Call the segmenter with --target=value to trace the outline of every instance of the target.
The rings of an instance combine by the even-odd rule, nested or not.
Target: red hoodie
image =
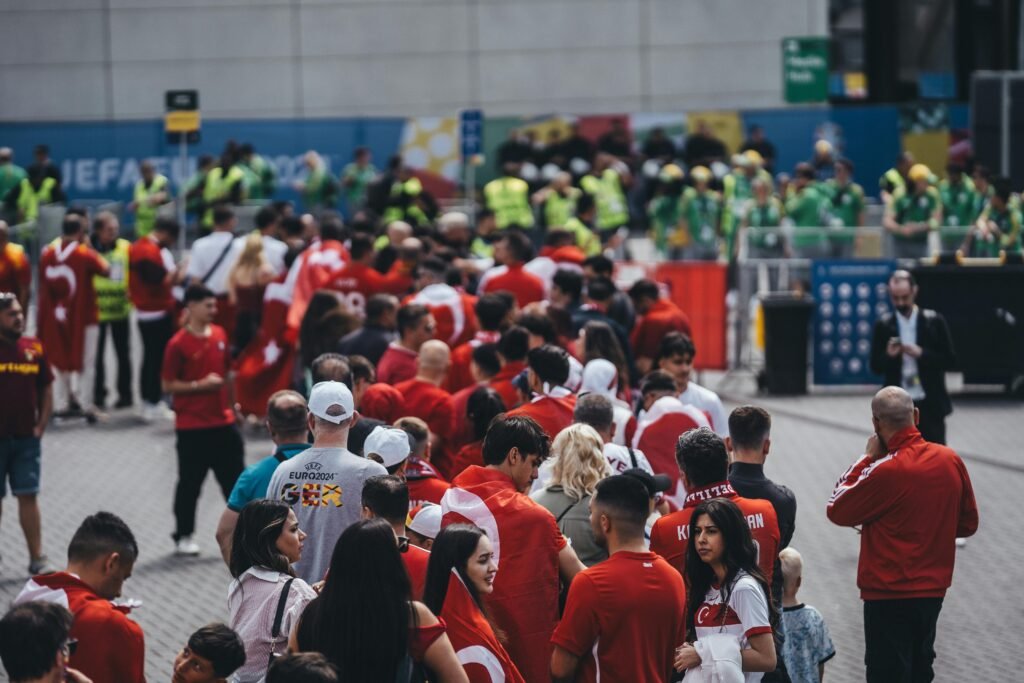
[[[145,645],[141,627],[127,617],[128,610],[115,606],[74,575],[64,572],[32,577],[13,603],[18,604],[36,600],[60,604],[67,607],[75,617],[69,636],[79,642],[69,664],[96,683],[144,683]]]
[[[889,453],[876,460],[865,454],[839,479],[827,507],[827,515],[832,522],[842,526],[861,526],[858,583],[863,600],[873,600],[943,597],[952,580],[956,538],[971,536],[978,528],[978,511],[970,479],[963,462],[951,448],[923,440],[916,427],[909,427],[894,435],[888,442]]]

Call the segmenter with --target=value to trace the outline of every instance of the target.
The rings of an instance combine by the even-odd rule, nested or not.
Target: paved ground
[[[119,514],[130,524],[139,540],[142,552],[134,575],[126,584],[126,595],[145,601],[135,615],[147,634],[147,672],[151,681],[167,680],[175,651],[195,627],[226,616],[226,589],[230,578],[216,551],[212,533],[224,503],[211,477],[206,483],[197,521],[204,555],[191,560],[171,556],[171,496],[176,475],[171,424],[142,425],[128,415],[115,415],[109,423],[92,427],[79,423],[54,426],[44,440],[44,544],[51,557],[60,563],[70,536],[84,515],[103,508]],[[1024,556],[1016,497],[1024,487],[1024,461],[1020,449],[1022,404],[990,399],[958,399],[956,413],[949,424],[952,445],[965,454],[981,510],[981,530],[959,553],[956,575],[939,623],[937,681],[1017,681],[1024,662],[1016,636],[1024,630],[1024,608],[1019,591]],[[776,415],[769,475],[793,488],[800,502],[794,546],[803,553],[806,566],[802,599],[823,611],[839,654],[827,668],[829,681],[863,681],[861,605],[855,585],[858,542],[856,531],[831,526],[823,512],[834,480],[862,450],[869,428],[868,399],[862,396],[818,396],[762,400]],[[0,605],[6,605],[24,584],[27,558],[10,500],[0,527]],[[267,440],[250,436],[247,442],[248,461],[264,456],[269,448]],[[736,400],[743,400],[742,392],[732,385]]]

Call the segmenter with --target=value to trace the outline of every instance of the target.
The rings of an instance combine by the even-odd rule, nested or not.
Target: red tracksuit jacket
[[[874,461],[866,454],[838,480],[827,508],[827,515],[832,522],[844,526],[861,525],[861,543],[857,582],[863,600],[943,597],[952,580],[955,555],[955,538],[973,535],[978,527],[978,511],[970,479],[963,462],[951,448],[924,440],[915,426],[895,434],[888,442],[888,454]]]

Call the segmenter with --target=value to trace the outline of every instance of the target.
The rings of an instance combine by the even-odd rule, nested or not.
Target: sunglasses
[[[396,536],[398,548],[400,553],[407,553],[410,545],[410,541],[408,537],[404,536]]]
[[[69,639],[62,645],[61,650],[65,657],[70,657],[74,655],[77,649],[78,642],[77,639]]]

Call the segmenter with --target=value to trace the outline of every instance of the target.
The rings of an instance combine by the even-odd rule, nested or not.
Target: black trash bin
[[[763,313],[765,345],[765,389],[772,395],[795,395],[807,393],[809,333],[810,323],[815,307],[813,298],[787,293],[772,293],[760,297]]]

